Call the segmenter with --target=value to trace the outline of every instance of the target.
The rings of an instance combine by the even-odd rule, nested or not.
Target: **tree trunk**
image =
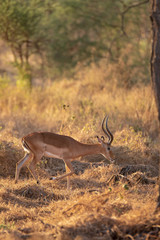
[[[156,104],[158,112],[158,119],[160,124],[160,0],[152,0],[152,8],[151,17],[152,27],[153,39],[152,46],[151,65],[151,79],[154,93],[155,97]]]
[[[151,77],[152,85],[155,97],[156,105],[157,106],[159,125],[160,123],[160,0],[153,0],[151,1],[152,7],[151,12],[151,16],[152,30],[153,36],[151,60]],[[159,186],[159,195],[157,201],[157,206],[156,211],[159,210],[160,210],[160,158],[159,161],[159,178],[158,182]]]

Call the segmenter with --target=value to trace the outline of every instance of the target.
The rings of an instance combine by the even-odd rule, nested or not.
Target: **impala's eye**
[[[110,147],[106,148],[110,151]]]

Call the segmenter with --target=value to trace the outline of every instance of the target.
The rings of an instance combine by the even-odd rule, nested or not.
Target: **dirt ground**
[[[0,159],[0,223],[0,239],[13,240],[31,239],[32,240],[49,240],[53,239],[64,240],[77,240],[134,239],[140,240],[145,239],[160,239],[160,215],[159,211],[155,212],[157,204],[158,190],[157,180],[158,172],[156,165],[132,164],[128,164],[127,161],[122,163],[122,155],[120,163],[111,164],[100,155],[87,157],[77,160],[73,162],[75,173],[71,180],[71,191],[66,190],[66,179],[60,180],[55,182],[48,179],[50,175],[61,175],[64,171],[64,162],[58,159],[44,159],[38,166],[37,171],[40,181],[38,186],[30,175],[26,167],[21,172],[18,184],[14,184],[15,165],[19,158],[23,156],[23,152],[19,145],[3,141],[1,144]],[[126,158],[131,160],[131,156]]]

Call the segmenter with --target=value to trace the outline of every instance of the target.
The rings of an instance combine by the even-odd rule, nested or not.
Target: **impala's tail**
[[[29,153],[32,152],[32,151],[29,146],[26,142],[24,138],[23,137],[21,141],[22,145],[22,146],[25,152]]]

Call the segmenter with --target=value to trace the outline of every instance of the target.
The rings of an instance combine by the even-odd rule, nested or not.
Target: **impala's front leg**
[[[51,177],[50,180],[57,180],[62,179],[66,177],[67,177],[67,188],[69,191],[70,185],[70,177],[73,173],[74,175],[74,170],[70,160],[64,160],[66,168],[66,172],[68,173],[62,175],[62,176],[55,177]]]
[[[71,175],[67,176],[67,190],[71,189],[70,188],[70,176]],[[70,170],[65,162],[66,173],[69,173],[70,171]]]

